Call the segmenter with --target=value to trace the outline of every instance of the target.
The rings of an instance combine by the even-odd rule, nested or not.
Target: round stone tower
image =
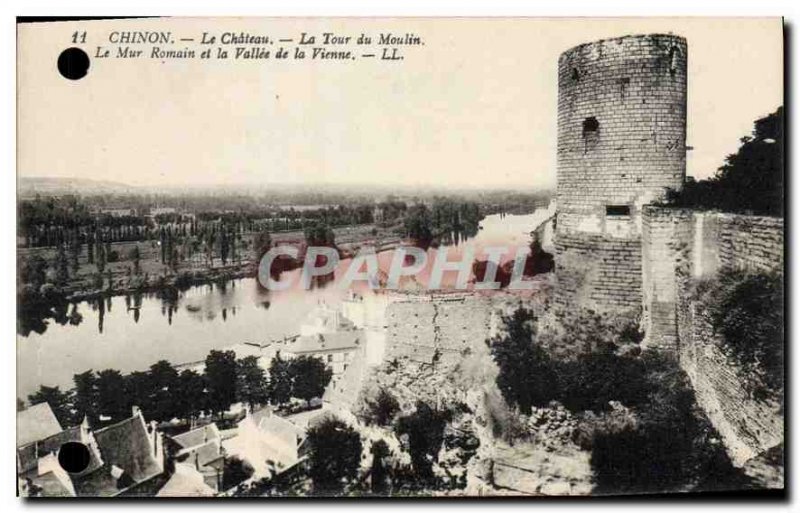
[[[620,37],[580,45],[565,52],[559,57],[558,76],[557,213],[556,224],[557,271],[562,301],[590,299],[593,307],[637,307],[641,300],[641,213],[643,205],[663,199],[669,189],[680,190],[685,177],[686,135],[687,47],[685,38],[672,35],[652,34]],[[587,275],[578,280],[573,271],[581,268]]]

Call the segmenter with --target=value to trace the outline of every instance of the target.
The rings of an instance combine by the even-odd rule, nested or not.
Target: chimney
[[[150,429],[151,433],[150,434],[154,453],[154,457],[158,458],[158,439],[157,424],[154,420],[150,422]]]
[[[136,416],[141,414],[140,409],[138,406],[134,405],[132,407],[132,417],[136,417]]]

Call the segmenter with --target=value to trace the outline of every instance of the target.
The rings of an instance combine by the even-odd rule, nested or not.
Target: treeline
[[[259,366],[257,357],[251,356],[238,359],[233,351],[212,350],[206,358],[204,371],[200,373],[190,369],[179,371],[167,361],[163,360],[151,365],[147,371],[139,371],[124,375],[117,370],[109,369],[97,372],[90,370],[73,376],[74,389],[64,392],[58,387],[41,386],[37,392],[28,396],[30,405],[47,402],[63,427],[76,425],[86,418],[92,426],[110,423],[129,417],[134,406],[139,407],[146,419],[163,422],[179,419],[190,421],[204,414],[220,416],[235,403],[240,402],[252,406],[268,404],[284,406],[293,398],[309,401],[322,396],[332,376],[332,372],[319,357],[303,356],[287,361],[278,355],[272,360],[269,375]],[[18,408],[25,404],[18,400]]]
[[[474,235],[478,230],[479,223],[483,217],[479,204],[471,201],[460,201],[447,198],[435,198],[430,207],[424,203],[419,203],[410,207],[404,218],[405,235],[422,243],[429,243],[435,239],[452,237],[456,234]]]
[[[689,176],[681,191],[673,191],[668,194],[667,203],[675,206],[719,210],[728,212],[775,216],[784,216],[784,109],[780,106],[775,112],[755,121],[752,135],[740,138],[741,145],[737,153],[727,156],[724,163],[713,178],[697,181]]]

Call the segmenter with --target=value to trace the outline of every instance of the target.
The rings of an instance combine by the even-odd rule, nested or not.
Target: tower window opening
[[[588,134],[596,133],[599,129],[599,123],[595,117],[587,117],[583,122],[583,134],[585,138]]]
[[[582,126],[582,133],[584,144],[584,154],[586,154],[597,145],[599,138],[599,123],[595,117],[589,117],[584,120]]]
[[[630,205],[606,205],[606,216],[630,216]]]
[[[571,74],[571,78],[573,82],[578,82],[580,79],[580,74],[577,68],[572,68]]]
[[[630,83],[630,78],[628,77],[624,77],[619,79],[620,91],[620,97],[623,101],[625,99],[628,86]]]

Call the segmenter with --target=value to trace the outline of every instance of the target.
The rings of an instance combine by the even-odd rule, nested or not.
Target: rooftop
[[[61,432],[62,428],[54,414],[48,403],[42,402],[31,406],[25,410],[17,412],[17,447],[21,447],[35,441],[41,440]]]
[[[305,336],[298,337],[296,341],[288,346],[285,351],[296,355],[305,354],[310,354],[323,352],[340,351],[359,348],[361,342],[363,331],[346,331]]]

